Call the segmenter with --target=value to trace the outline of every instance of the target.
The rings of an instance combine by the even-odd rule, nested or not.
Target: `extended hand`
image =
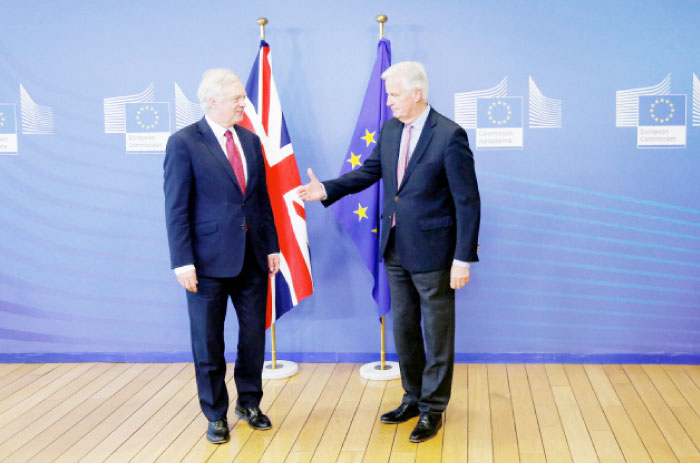
[[[270,254],[272,255],[268,255],[268,265],[269,269],[268,274],[270,277],[274,275],[279,271],[280,265],[280,258],[278,254]]]
[[[470,269],[453,264],[451,268],[450,279],[450,285],[452,289],[459,289],[463,287],[468,283],[470,275]]]
[[[181,286],[188,290],[188,291],[196,293],[197,291],[197,283],[198,283],[196,275],[196,270],[192,270],[176,275],[177,279]]]
[[[302,200],[307,201],[316,201],[324,199],[324,190],[322,185],[315,176],[311,168],[307,168],[307,172],[310,178],[310,182],[309,183],[298,188],[297,193]]]

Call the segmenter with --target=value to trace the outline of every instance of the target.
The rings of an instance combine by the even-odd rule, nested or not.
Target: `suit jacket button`
[[[395,201],[398,201],[399,199],[398,195],[397,197],[396,195],[394,198]]]

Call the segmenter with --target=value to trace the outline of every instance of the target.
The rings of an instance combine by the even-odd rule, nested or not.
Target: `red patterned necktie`
[[[240,153],[239,152],[234,141],[233,136],[230,130],[225,131],[227,156],[243,194],[245,194],[245,176]]]

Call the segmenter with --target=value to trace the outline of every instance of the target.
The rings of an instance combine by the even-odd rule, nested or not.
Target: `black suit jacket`
[[[324,182],[327,197],[323,202],[326,207],[345,195],[361,191],[382,178],[384,182],[384,196],[381,235],[381,253],[385,253],[393,216],[396,212],[395,240],[403,267],[412,272],[423,272],[449,268],[454,259],[470,262],[478,261],[477,248],[480,219],[480,199],[472,154],[466,132],[457,124],[431,109],[401,183],[398,187],[396,174],[403,123],[394,118],[384,123],[378,141],[371,155],[359,168],[333,180]]]
[[[166,222],[172,268],[194,263],[198,274],[213,277],[233,277],[239,274],[244,263],[246,236],[250,239],[257,259],[264,270],[268,269],[267,255],[280,251],[266,183],[265,167],[260,140],[255,134],[239,126],[234,126],[245,156],[248,177],[244,196],[230,164],[205,118],[176,132],[168,140],[164,165],[164,182]]]

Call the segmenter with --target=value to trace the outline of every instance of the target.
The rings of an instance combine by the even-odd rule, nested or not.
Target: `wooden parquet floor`
[[[399,381],[366,381],[359,376],[359,366],[351,364],[301,364],[298,374],[287,380],[266,380],[262,408],[274,422],[271,431],[254,431],[230,414],[231,442],[215,447],[204,438],[206,423],[198,405],[192,364],[153,364],[66,363],[62,364],[0,364],[0,462],[660,462],[700,462],[700,366],[676,365],[456,364],[451,403],[445,415],[445,424],[436,438],[418,445],[407,441],[415,421],[397,425],[380,424],[379,415],[398,406],[403,392]],[[231,406],[235,401],[231,365],[228,371]]]

